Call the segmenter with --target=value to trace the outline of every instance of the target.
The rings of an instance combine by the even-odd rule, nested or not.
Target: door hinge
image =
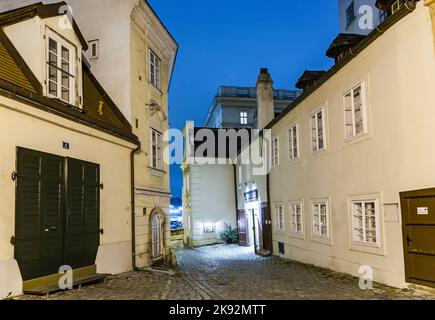
[[[99,231],[101,235],[104,235],[104,229],[100,229]]]
[[[16,180],[18,176],[16,171],[13,171],[11,175],[11,177],[12,181],[16,181]]]
[[[15,236],[12,236],[10,240],[10,244],[13,246],[15,246],[16,242],[16,240]]]
[[[104,190],[104,184],[102,183],[97,186],[102,190]]]

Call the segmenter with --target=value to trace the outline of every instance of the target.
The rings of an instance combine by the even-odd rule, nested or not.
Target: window
[[[241,113],[240,111],[240,124],[245,125],[249,124],[248,123],[248,113],[246,111],[242,111]]]
[[[99,57],[99,40],[94,40],[89,42],[90,53],[90,57],[91,59],[95,59]]]
[[[152,257],[155,258],[160,257],[163,253],[163,241],[162,222],[163,222],[161,218],[158,214],[152,215]]]
[[[348,7],[346,11],[347,28],[348,27],[353,23],[353,22],[356,18],[355,13],[355,9],[354,2],[352,2]]]
[[[302,207],[302,203],[300,202],[294,202],[290,204],[290,211],[291,217],[290,215],[291,223],[291,232],[300,234],[304,234],[303,214]]]
[[[315,202],[312,204],[313,224],[313,237],[329,238],[329,213],[328,202]]]
[[[380,16],[380,23],[382,23],[386,20],[388,16],[388,12],[385,10],[380,10],[379,14]]]
[[[352,225],[353,241],[360,244],[373,245],[379,245],[379,234],[378,211],[378,200],[373,200],[361,201],[351,201],[352,219]]]
[[[59,99],[70,104],[74,104],[75,70],[75,48],[64,40],[52,32],[47,32],[47,92],[48,96]]]
[[[294,125],[294,126],[290,128],[288,133],[289,135],[289,158],[292,159],[297,159],[299,156],[299,150],[298,125]]]
[[[272,139],[272,167],[273,167],[279,166],[279,137],[276,137]]]
[[[151,167],[155,169],[162,170],[162,134],[159,132],[153,129],[151,129],[151,151],[152,156],[151,161]]]
[[[281,205],[277,205],[275,206],[276,214],[276,227],[278,231],[283,231],[284,229],[284,223],[283,210],[283,206]]]
[[[155,53],[151,50],[149,51],[150,63],[150,81],[156,88],[160,90],[161,88],[161,62],[160,60]]]
[[[361,84],[345,94],[344,99],[345,125],[345,134],[347,139],[357,136],[367,131],[366,127],[364,99],[363,85]]]
[[[324,119],[324,111],[323,109],[312,115],[311,119],[312,139],[312,148],[313,152],[316,152],[325,149],[325,132],[324,128],[325,124]]]

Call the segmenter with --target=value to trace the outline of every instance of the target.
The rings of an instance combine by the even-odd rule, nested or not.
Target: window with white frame
[[[283,207],[280,203],[279,205],[275,205],[276,219],[276,227],[278,231],[283,231],[284,229],[284,220],[283,211]]]
[[[367,131],[366,126],[366,119],[364,101],[364,86],[361,84],[356,87],[348,92],[344,96],[344,101],[345,123],[345,134],[347,139],[357,136]]]
[[[74,105],[75,101],[75,77],[76,79],[75,62],[76,50],[74,46],[66,41],[53,32],[49,31],[47,33],[47,96],[59,99],[67,103]]]
[[[291,202],[290,205],[290,209],[291,229],[292,233],[303,234],[304,234],[304,222],[303,215],[302,202]]]
[[[88,56],[92,59],[97,59],[99,56],[99,40],[91,40],[93,41],[89,41],[90,55]]]
[[[322,201],[320,202],[313,202],[312,205],[313,227],[313,237],[329,238],[330,231],[329,230],[329,206],[327,201]]]
[[[240,114],[240,124],[243,125],[247,125],[248,123],[248,112],[244,111],[241,111]]]
[[[312,141],[312,148],[313,152],[316,152],[325,149],[325,122],[324,109],[322,109],[311,116]]]
[[[272,167],[280,166],[279,165],[279,137],[276,137],[272,139]]]
[[[289,158],[291,159],[295,159],[299,158],[299,144],[298,129],[298,125],[296,124],[290,128],[288,132],[289,140]]]
[[[161,88],[161,61],[155,53],[151,50],[149,50],[150,66],[150,81],[156,88],[160,90]]]
[[[353,242],[360,244],[371,245],[379,245],[379,241],[378,202],[377,200],[369,200],[363,201],[357,200],[351,202],[352,218],[352,226]]]
[[[151,161],[151,167],[155,169],[161,170],[163,169],[162,162],[162,134],[159,132],[153,129],[151,129],[151,156],[152,154]]]

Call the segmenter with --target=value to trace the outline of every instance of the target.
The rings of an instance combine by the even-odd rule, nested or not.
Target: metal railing
[[[252,98],[257,98],[257,93],[256,88],[250,87],[223,86],[221,86],[218,91],[216,95],[218,97],[231,97]],[[293,100],[301,95],[301,91],[297,90],[280,90],[274,90],[274,98],[277,100]]]

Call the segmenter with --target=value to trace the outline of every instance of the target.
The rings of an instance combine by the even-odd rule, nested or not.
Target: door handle
[[[413,241],[409,235],[407,235],[406,239],[408,247],[410,247],[413,242]]]
[[[52,232],[57,230],[57,227],[56,226],[52,226],[52,227],[47,228],[43,231],[48,232]]]

